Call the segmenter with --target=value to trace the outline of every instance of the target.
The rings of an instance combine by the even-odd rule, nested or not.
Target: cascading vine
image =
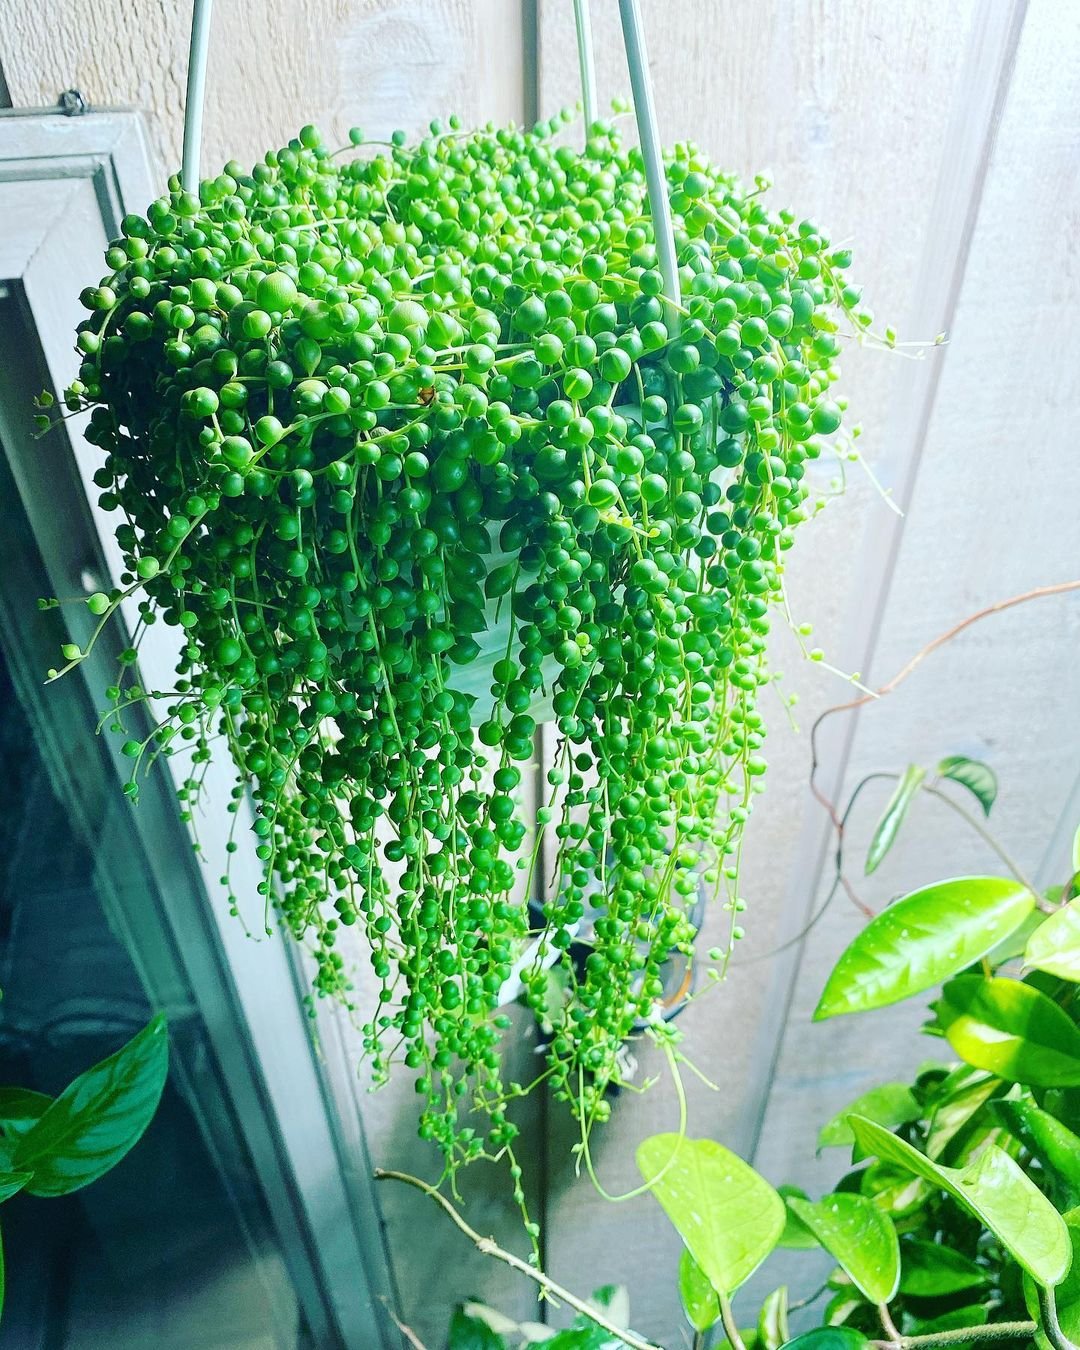
[[[65,400],[70,411],[92,408],[86,437],[105,454],[96,478],[128,564],[116,590],[88,600],[103,625],[127,596],[139,593],[140,629],[160,619],[184,635],[176,685],[149,700],[162,720],[146,740],[126,740],[133,779],[160,753],[191,755],[183,805],[192,814],[213,741],[224,739],[239,774],[232,810],[251,793],[266,904],[315,956],[318,994],[353,1000],[342,932],[363,932],[379,994],[362,1035],[378,1081],[398,1058],[417,1072],[421,1134],[438,1142],[450,1167],[513,1141],[500,1058],[500,994],[531,935],[525,891],[546,833],[557,861],[543,904],[550,945],[561,954],[569,994],[549,1047],[546,1077],[587,1126],[604,1117],[618,1049],[636,1024],[654,1019],[663,959],[693,941],[686,904],[702,884],[730,909],[737,939],[739,841],[764,763],[756,691],[767,681],[766,640],[795,526],[814,511],[802,478],[842,419],[833,391],[842,320],[854,334],[871,322],[842,273],[850,260],[811,224],[766,206],[761,181],[749,192],[686,143],[666,161],[684,300],[677,309],[663,298],[640,158],[608,123],[596,123],[583,153],[555,141],[560,123],[462,134],[454,118],[421,141],[327,151],[313,127],[246,173],[234,163],[191,195],[175,181],[144,217],[127,216],[77,339],[84,363]],[[536,832],[519,796],[543,716],[557,731]],[[110,696],[112,726],[151,696],[136,682],[137,637]],[[498,618],[507,637],[479,699],[459,686]],[[587,906],[599,909],[583,969],[567,951]],[[542,1011],[547,983],[539,958],[523,975],[526,998]],[[473,1106],[490,1117],[478,1134]]]

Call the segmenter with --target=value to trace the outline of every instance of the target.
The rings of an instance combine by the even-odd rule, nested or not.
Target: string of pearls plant
[[[842,336],[871,324],[845,274],[850,258],[811,223],[766,205],[763,179],[748,191],[687,142],[666,159],[683,303],[664,300],[640,157],[607,121],[594,123],[583,152],[557,142],[562,117],[528,131],[433,124],[425,139],[327,149],[313,127],[247,172],[233,162],[190,194],[175,179],[145,217],[127,216],[77,337],[83,367],[65,397],[70,412],[92,409],[86,436],[105,456],[95,479],[127,561],[117,589],[88,599],[102,626],[135,594],[141,618],[105,718],[116,730],[147,695],[134,670],[141,632],[160,620],[184,635],[175,689],[155,696],[165,716],[146,739],[126,739],[134,800],[140,776],[160,753],[191,756],[182,802],[191,815],[214,741],[224,741],[238,772],[232,810],[251,793],[266,906],[314,954],[318,995],[355,1000],[341,933],[357,925],[366,939],[379,1005],[362,1032],[377,1082],[401,1059],[416,1075],[421,1133],[441,1148],[448,1166],[513,1148],[508,1102],[522,1090],[500,1072],[501,991],[530,936],[526,893],[546,835],[558,858],[543,904],[548,943],[566,963],[570,1002],[550,1044],[544,1077],[587,1127],[606,1116],[619,1046],[640,1020],[654,1020],[663,959],[693,940],[685,909],[703,881],[737,921],[740,840],[761,774],[767,633],[796,527],[813,512],[803,474],[840,426],[844,403],[834,392]],[[553,719],[558,737],[535,833],[520,797],[539,719]],[[601,909],[583,971],[566,954],[588,904]],[[546,993],[539,959],[523,976],[525,996],[539,1011]],[[505,640],[471,692],[468,683],[497,630]],[[87,652],[68,646],[66,670]]]

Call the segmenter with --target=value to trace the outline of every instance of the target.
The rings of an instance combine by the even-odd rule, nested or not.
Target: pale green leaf
[[[876,1304],[887,1303],[895,1296],[900,1276],[900,1254],[897,1233],[893,1223],[870,1199],[856,1193],[840,1192],[825,1197],[817,1203],[792,1199],[787,1203],[839,1264],[866,1298]]]
[[[968,1065],[963,1065],[948,1075],[934,1092],[929,1108],[929,1124],[925,1144],[925,1152],[932,1160],[940,1160],[953,1142],[989,1100],[1007,1090],[1007,1085],[995,1077]]]
[[[168,1065],[168,1040],[164,1018],[158,1015],[121,1050],[76,1078],[51,1104],[29,1130],[19,1136],[14,1153],[15,1170],[34,1172],[27,1192],[41,1196],[61,1196],[88,1185],[116,1165],[139,1140],[154,1115],[164,1087]]]
[[[900,1293],[921,1298],[936,1298],[987,1285],[991,1282],[991,1273],[963,1254],[943,1244],[906,1237],[901,1244],[901,1275],[899,1289]]]
[[[998,781],[994,771],[988,764],[961,756],[952,756],[944,759],[937,765],[937,773],[964,786],[974,795],[981,805],[985,815],[988,817],[998,792]]]
[[[819,1245],[813,1235],[791,1209],[787,1202],[791,1198],[809,1199],[807,1193],[800,1188],[787,1184],[781,1184],[776,1190],[785,1203],[785,1225],[777,1245],[783,1248],[800,1250],[814,1249]]]
[[[850,1146],[854,1139],[847,1118],[851,1114],[857,1114],[890,1128],[918,1120],[922,1111],[908,1085],[901,1083],[887,1083],[878,1086],[859,1096],[822,1128],[818,1137],[818,1148]]]
[[[814,1015],[815,1020],[890,1005],[934,986],[981,958],[1024,921],[1035,905],[1035,895],[1015,881],[992,877],[969,877],[946,880],[912,892],[883,911],[866,926],[843,953],[829,979]]]
[[[780,1286],[765,1297],[759,1314],[757,1332],[757,1344],[764,1350],[777,1350],[789,1340],[790,1334],[788,1319],[788,1291],[786,1286]]]
[[[1073,982],[1080,982],[1080,898],[1071,901],[1046,919],[1029,937],[1024,957],[1025,965]]]
[[[873,832],[865,863],[865,874],[869,875],[875,871],[890,849],[925,776],[925,769],[917,765],[908,765]]]
[[[946,983],[941,997],[933,1006],[951,1046],[965,1062],[1006,1080],[1041,1087],[1080,1086],[1080,1029],[1059,1006],[1040,991],[1015,979],[961,976]]]
[[[635,1154],[640,1172],[711,1284],[721,1295],[730,1296],[757,1268],[776,1245],[785,1225],[784,1203],[772,1187],[739,1157],[712,1140],[694,1140],[675,1134],[659,1134],[644,1140]]]
[[[719,1320],[720,1313],[718,1296],[688,1249],[684,1248],[681,1254],[678,1275],[679,1290],[683,1308],[688,1321],[695,1331],[706,1332]]]
[[[852,1127],[859,1145],[880,1158],[908,1170],[951,1195],[993,1233],[1026,1271],[1041,1284],[1055,1285],[1063,1278],[1072,1257],[1068,1231],[1060,1215],[1011,1157],[992,1144],[964,1168],[956,1169],[937,1164],[902,1139],[868,1120],[852,1117]]]

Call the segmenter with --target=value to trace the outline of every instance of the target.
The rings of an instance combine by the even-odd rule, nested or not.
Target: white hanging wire
[[[574,8],[585,130],[585,140],[587,144],[593,123],[597,120],[596,78],[589,7],[589,0],[574,0]]]
[[[186,92],[181,183],[185,191],[197,193],[199,184],[204,97],[209,43],[212,0],[193,0],[193,12]]]
[[[647,187],[659,265],[664,285],[664,296],[674,306],[681,306],[681,294],[669,198],[649,74],[644,32],[638,0],[619,0],[620,16],[641,151],[644,162]],[[679,328],[679,310],[671,307],[667,326],[672,333]]]

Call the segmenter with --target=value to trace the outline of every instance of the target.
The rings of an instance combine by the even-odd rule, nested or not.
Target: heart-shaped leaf
[[[698,1332],[707,1332],[720,1318],[719,1300],[716,1293],[688,1249],[684,1248],[680,1258],[678,1276],[679,1292],[685,1314],[693,1329]]]
[[[1051,1114],[1030,1102],[1021,1100],[999,1100],[991,1106],[995,1116],[1055,1177],[1064,1196],[1063,1208],[1072,1208],[1080,1203],[1080,1138]],[[1060,1201],[1063,1197],[1055,1192],[1055,1197]]]
[[[901,1244],[901,1275],[899,1289],[901,1293],[920,1298],[936,1298],[987,1285],[992,1281],[990,1272],[963,1254],[944,1244],[905,1237]]]
[[[826,1196],[817,1203],[795,1199],[787,1201],[790,1207],[813,1233],[819,1242],[835,1259],[867,1299],[876,1304],[888,1303],[895,1296],[900,1276],[900,1254],[898,1236],[893,1222],[869,1199],[857,1193],[841,1192]]]
[[[997,1237],[1018,1262],[1037,1282],[1051,1286],[1061,1282],[1071,1259],[1070,1235],[1060,1215],[1013,1159],[1001,1149],[990,1144],[968,1166],[958,1169],[938,1165],[905,1141],[872,1122],[853,1115],[850,1124],[861,1148],[918,1176],[951,1195]]]
[[[983,978],[975,975],[957,977],[946,984],[939,999],[933,1006],[952,1048],[966,1062],[1006,1080],[1042,1087],[1080,1086],[1080,1030],[1060,1007],[1044,994],[1029,985],[1008,978]]]
[[[1075,1346],[1080,1338],[1080,1209],[1073,1209],[1063,1216],[1071,1242],[1072,1260],[1068,1273],[1054,1289],[1054,1298],[1060,1327],[1068,1341]],[[1038,1291],[1030,1278],[1024,1277],[1024,1296],[1030,1314],[1037,1321],[1041,1320]],[[1040,1327],[1035,1337],[1039,1350],[1052,1350],[1052,1345]]]
[[[1046,919],[1029,937],[1024,957],[1025,965],[1074,982],[1080,982],[1080,899],[1074,899]]]
[[[636,1152],[637,1166],[706,1277],[721,1296],[729,1297],[757,1268],[776,1245],[785,1225],[785,1205],[776,1191],[743,1160],[714,1141],[690,1139],[676,1134],[659,1134],[644,1140]]]
[[[790,1339],[788,1316],[788,1291],[786,1286],[781,1286],[767,1295],[763,1302],[759,1314],[757,1332],[757,1344],[764,1350],[777,1350]]]
[[[60,1196],[90,1184],[118,1163],[140,1138],[155,1113],[166,1080],[168,1064],[168,1044],[165,1020],[160,1014],[118,1052],[74,1079],[25,1134],[20,1135],[13,1158],[17,1169],[34,1172],[26,1190],[38,1196]]]
[[[981,805],[985,815],[989,816],[998,791],[998,781],[994,771],[988,764],[961,756],[952,756],[944,759],[937,765],[937,773],[964,786],[974,795]]]
[[[844,952],[831,974],[814,1015],[815,1020],[890,1005],[930,988],[981,958],[1024,921],[1035,905],[1035,895],[1015,881],[992,877],[969,877],[946,880],[912,892],[883,911],[866,926]]]
[[[902,1083],[887,1083],[878,1086],[859,1096],[819,1130],[818,1148],[850,1146],[854,1139],[847,1119],[851,1113],[873,1120],[889,1129],[919,1119],[922,1110],[909,1087]]]
[[[36,1122],[52,1102],[51,1098],[44,1094],[33,1090],[19,1087],[2,1087],[0,1091],[0,1130],[9,1137],[24,1133]]]
[[[865,874],[869,875],[875,871],[890,849],[913,800],[925,777],[926,770],[915,764],[908,765],[874,830],[865,863]]]

